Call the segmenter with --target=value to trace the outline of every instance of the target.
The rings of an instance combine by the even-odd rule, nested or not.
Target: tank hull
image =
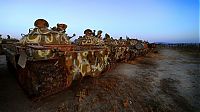
[[[109,52],[108,48],[96,47],[92,48],[84,49],[84,46],[62,45],[58,45],[36,46],[30,45],[25,47],[16,46],[17,52],[13,52],[8,49],[6,51],[7,62],[11,64],[15,69],[17,78],[19,82],[22,87],[31,98],[39,98],[51,95],[58,92],[68,88],[74,80],[77,80],[83,77],[87,76],[96,77],[100,75],[104,72],[110,69],[110,62],[108,58]]]

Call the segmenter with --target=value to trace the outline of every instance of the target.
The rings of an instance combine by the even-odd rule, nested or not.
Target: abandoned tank
[[[7,46],[5,50],[6,52],[6,57],[8,57],[8,61],[15,69],[17,73],[17,77],[19,82],[22,87],[30,97],[35,98],[39,98],[47,96],[56,93],[65,89],[69,87],[73,80],[89,75],[93,77],[99,76],[100,74],[108,69],[109,63],[108,58],[109,50],[103,46],[103,42],[98,41],[94,36],[88,35],[88,31],[83,32],[86,34],[80,39],[78,44],[71,44],[69,37],[65,34],[65,30],[68,26],[64,24],[57,24],[57,27],[53,27],[52,29],[48,29],[49,25],[47,21],[43,19],[37,19],[34,24],[35,28],[29,29],[29,33],[25,35],[22,35],[22,39],[20,41]]]
[[[8,36],[7,34],[7,38],[2,38],[0,34],[0,54],[4,54],[4,48],[8,47],[7,46],[7,45],[11,45],[11,44],[19,41],[19,40],[14,38],[10,38],[9,34]]]
[[[122,37],[121,36],[119,40],[111,38],[108,34],[105,34],[105,36],[104,40],[105,44],[110,50],[110,52],[111,52],[109,57],[113,57],[111,58],[111,62],[115,63],[120,62],[125,62],[130,61],[139,56],[143,56],[147,54],[149,52],[150,52],[149,46],[151,45],[150,43],[140,40],[136,39],[132,39],[126,38],[128,39],[122,39]]]
[[[139,56],[143,56],[147,54],[149,51],[150,53],[150,50],[148,46],[149,42],[144,41],[136,39],[128,39],[127,42],[128,40],[128,44],[131,54],[133,54],[131,58],[134,58]]]
[[[74,80],[81,79],[86,76],[96,77],[109,70],[115,66],[119,62],[126,62],[133,59],[138,56],[143,55],[149,52],[148,42],[146,42],[135,39],[124,39],[120,38],[119,40],[110,38],[111,37],[107,34],[103,40],[101,37],[102,30],[96,35],[89,29],[84,30],[84,36],[80,36],[73,44],[70,40],[71,37],[67,36],[66,32],[67,24],[57,24],[57,26],[49,29],[49,25],[47,21],[43,19],[37,19],[34,24],[35,28],[29,29],[29,33],[25,35],[23,34],[19,42],[15,42],[10,44],[7,44],[5,48],[6,56],[8,64],[13,66],[16,71],[16,75],[19,83],[29,96],[32,98],[40,99],[40,98],[48,96],[63,90],[69,87]]]

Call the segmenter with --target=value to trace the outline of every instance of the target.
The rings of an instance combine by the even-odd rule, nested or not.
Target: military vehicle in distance
[[[19,40],[15,38],[11,38],[8,34],[7,37],[8,38],[2,38],[0,34],[0,54],[4,54],[4,50],[2,50],[8,46],[6,45],[11,45],[12,43],[19,42]]]

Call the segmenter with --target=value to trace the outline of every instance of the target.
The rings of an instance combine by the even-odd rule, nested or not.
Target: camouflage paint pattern
[[[67,53],[66,52],[65,59],[65,67],[67,68],[68,74],[73,76],[73,78],[74,80],[77,75],[81,75],[82,77],[90,75],[90,76],[94,77],[100,75],[106,67],[110,64],[108,60],[109,51],[108,51],[105,49],[98,49],[100,50],[96,50],[78,51],[74,51]]]
[[[64,33],[56,31],[50,30],[47,29],[45,32],[42,32],[41,29],[37,28],[35,28],[28,34],[23,36],[21,40],[20,39],[20,43],[25,44],[71,44],[71,42],[67,39],[67,35]]]

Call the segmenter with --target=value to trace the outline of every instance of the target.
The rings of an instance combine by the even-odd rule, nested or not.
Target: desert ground
[[[143,57],[139,57],[134,60],[127,63],[120,63],[112,70],[96,78],[86,77],[79,81],[74,81],[71,87],[64,91],[40,100],[41,101],[33,101],[29,99],[19,85],[13,72],[7,68],[5,55],[0,55],[0,112],[200,112],[200,58],[199,51],[181,49],[165,48],[159,48],[157,52],[152,52]]]

